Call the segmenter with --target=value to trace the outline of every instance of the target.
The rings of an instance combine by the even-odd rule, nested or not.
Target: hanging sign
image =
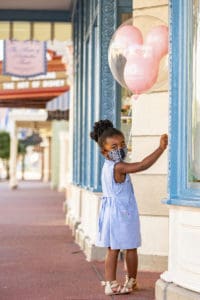
[[[46,49],[46,42],[34,41],[21,41],[5,40],[4,43],[4,48],[3,71],[3,75],[7,75],[21,77],[31,77],[46,74],[47,70]]]

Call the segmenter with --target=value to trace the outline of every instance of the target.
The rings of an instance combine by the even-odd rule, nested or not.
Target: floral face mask
[[[125,158],[127,154],[128,150],[126,146],[120,149],[113,150],[108,152],[108,157],[112,160],[116,162],[117,161],[123,161]]]

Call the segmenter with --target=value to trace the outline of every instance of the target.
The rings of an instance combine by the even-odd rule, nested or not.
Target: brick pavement
[[[0,182],[0,300],[56,300],[117,299],[154,300],[154,285],[159,276],[159,273],[145,272],[139,272],[138,277],[138,282],[140,286],[140,290],[131,295],[109,297],[104,295],[100,282],[103,277],[103,272],[104,266],[103,262],[87,262],[82,252],[74,242],[70,230],[65,224],[65,218],[62,209],[64,194],[50,190],[48,185],[37,182],[30,182],[20,183],[18,190],[9,190],[8,185]],[[119,263],[118,277],[123,279],[123,264]]]

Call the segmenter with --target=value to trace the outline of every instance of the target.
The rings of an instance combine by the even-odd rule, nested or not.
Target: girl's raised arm
[[[116,172],[121,174],[134,173],[142,171],[147,169],[152,166],[161,155],[167,147],[168,143],[168,138],[167,134],[165,134],[161,136],[160,141],[160,146],[153,152],[142,160],[141,162],[129,163],[122,162],[116,165]]]

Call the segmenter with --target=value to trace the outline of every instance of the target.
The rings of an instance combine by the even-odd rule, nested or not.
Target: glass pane
[[[132,130],[132,101],[130,96],[130,92],[128,92],[128,90],[124,88],[122,88],[121,91],[121,130],[124,134],[128,149],[127,161],[130,161],[132,156],[131,155],[132,148],[132,143],[131,139],[132,135],[131,128]]]
[[[126,161],[130,161],[132,157],[131,153],[132,149],[131,150],[132,144],[131,138],[132,120],[132,108],[131,93],[126,89],[122,87],[121,88],[121,125],[121,130],[124,134],[128,149],[128,153]],[[129,19],[132,18],[132,12],[128,13],[125,13],[121,14],[121,18],[120,23],[123,23]]]
[[[189,114],[188,121],[189,119],[189,129],[190,131],[188,135],[190,139],[189,144],[189,172],[188,176],[189,182],[190,187],[195,187],[200,188],[200,183],[199,185],[200,179],[200,67],[199,69],[200,61],[200,12],[199,10],[200,0],[193,0],[194,5],[193,10],[193,32],[194,36],[193,43],[193,85],[192,106],[188,108]]]

